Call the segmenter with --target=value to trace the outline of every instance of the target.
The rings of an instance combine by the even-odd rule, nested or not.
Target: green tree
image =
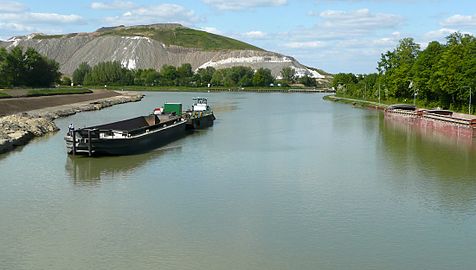
[[[290,84],[294,83],[296,79],[296,72],[294,68],[290,67],[284,67],[281,71],[281,75],[282,79],[285,83]]]
[[[260,68],[254,73],[253,77],[252,82],[254,86],[268,86],[273,83],[274,83],[274,77],[273,77],[270,69],[264,68]]]
[[[0,86],[7,86],[11,84],[6,76],[6,70],[7,68],[6,64],[6,60],[8,53],[6,49],[4,48],[0,48]]]
[[[242,87],[251,86],[254,73],[253,69],[249,67],[239,66],[235,66],[230,68],[224,69],[225,73],[225,75],[223,79],[223,85],[229,87],[240,86]]]
[[[312,78],[306,74],[302,77],[298,79],[299,83],[300,83],[308,87],[313,87],[317,86],[317,83],[315,79],[313,78]]]
[[[192,64],[186,63],[177,68],[177,85],[185,86],[190,85],[190,83],[192,79],[193,73],[191,65]]]
[[[399,98],[411,98],[413,95],[415,90],[409,88],[412,80],[412,67],[419,53],[420,46],[414,42],[413,38],[405,38],[400,40],[399,44],[394,51],[382,54],[381,59],[378,64],[379,73],[383,76],[384,82],[388,88],[391,96]]]
[[[207,67],[204,69],[202,68],[197,71],[196,75],[198,75],[197,82],[198,85],[201,86],[207,86],[211,81],[216,69],[212,67]]]
[[[59,70],[59,64],[55,61],[47,58],[43,56],[35,50],[31,48],[28,48],[25,53],[24,56],[25,78],[24,81],[28,86],[39,87],[50,87],[53,83],[60,82],[61,75],[58,70]]]
[[[84,62],[80,64],[77,69],[73,72],[72,81],[75,85],[80,85],[84,83],[84,79],[87,73],[88,73],[91,71],[91,67],[85,62]]]
[[[167,65],[163,65],[160,71],[160,76],[162,80],[160,85],[164,85],[168,86],[177,84],[176,83],[177,75],[177,70],[175,66]]]
[[[112,62],[101,62],[92,68],[90,72],[86,73],[84,80],[84,85],[109,85],[107,84],[116,85],[128,85],[133,84],[134,80],[133,72],[127,69],[122,67],[118,61],[114,61]]]
[[[159,72],[154,69],[139,69],[134,72],[134,84],[136,85],[149,86],[159,85],[160,81],[160,76]]]
[[[435,100],[446,95],[441,91],[438,82],[438,78],[440,77],[438,64],[445,49],[439,42],[433,41],[428,44],[427,48],[420,53],[417,58],[412,68],[413,79],[414,85],[419,91],[418,96],[420,99],[424,99],[428,101]]]
[[[224,85],[225,71],[224,69],[219,69],[214,72],[212,77],[210,83],[215,86],[222,86]]]
[[[19,86],[26,85],[25,78],[26,71],[25,62],[25,57],[23,51],[21,47],[17,46],[10,51],[6,56],[5,60],[4,75],[7,82],[9,86]]]
[[[68,86],[70,86],[72,82],[71,80],[72,79],[66,76],[63,76],[61,79],[61,85]]]

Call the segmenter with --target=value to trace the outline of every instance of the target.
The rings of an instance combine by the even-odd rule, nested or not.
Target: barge
[[[156,115],[152,114],[147,116],[142,116],[111,123],[77,129],[70,127],[70,129],[65,137],[66,145],[68,154],[75,154],[92,156],[107,155],[128,155],[146,152],[164,145],[185,135],[186,120],[180,116],[173,114]]]
[[[389,119],[402,122],[406,122],[421,128],[433,130],[444,134],[468,137],[472,138],[476,136],[476,117],[469,115],[461,114],[446,110],[433,110],[419,109],[412,105],[400,104],[402,105],[391,105],[386,109],[384,114],[386,119]]]
[[[214,114],[207,102],[207,98],[194,98],[194,103],[191,110],[185,111],[184,116],[187,120],[186,129],[200,129],[209,127],[213,125],[215,118]]]

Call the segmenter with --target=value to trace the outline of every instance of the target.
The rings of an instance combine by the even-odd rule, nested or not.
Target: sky
[[[474,35],[476,31],[476,0],[294,0],[182,0],[178,1],[106,0],[87,1],[83,0],[55,0],[49,1],[17,0],[0,0],[0,40],[7,40],[11,37],[33,33],[56,34],[79,32],[91,32],[103,26],[129,25],[163,23],[180,23],[185,26],[227,36],[250,43],[261,48],[294,57],[303,64],[333,73],[348,72],[361,74],[375,72],[381,54],[394,49],[402,38],[411,37],[424,48],[431,41],[445,42],[445,37],[456,31]]]

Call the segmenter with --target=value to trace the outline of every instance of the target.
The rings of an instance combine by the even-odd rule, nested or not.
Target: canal
[[[70,122],[77,127],[119,120],[148,113],[165,102],[180,102],[189,107],[196,93],[147,93],[143,101],[115,106],[101,111],[83,113],[57,120],[60,132],[36,139],[27,145],[0,156],[0,269],[304,269],[476,269],[476,148],[471,140],[445,137],[386,121],[381,112],[323,101],[323,94],[249,93],[204,93],[218,117],[213,127],[195,133],[149,153],[131,156],[91,158],[67,156],[63,136]]]

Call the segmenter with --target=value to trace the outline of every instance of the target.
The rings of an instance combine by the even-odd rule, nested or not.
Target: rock
[[[72,104],[54,108],[50,108],[29,113],[22,113],[0,117],[0,153],[4,153],[11,150],[16,146],[23,145],[29,142],[32,138],[42,136],[48,133],[58,131],[59,129],[53,121],[54,119],[75,114],[82,111],[89,111],[98,110],[118,104],[140,101],[144,96],[140,94],[138,95],[132,95],[116,96],[109,98],[88,103]]]
[[[13,150],[13,146],[12,142],[6,139],[0,139],[0,153],[4,153],[10,151],[12,148]]]

